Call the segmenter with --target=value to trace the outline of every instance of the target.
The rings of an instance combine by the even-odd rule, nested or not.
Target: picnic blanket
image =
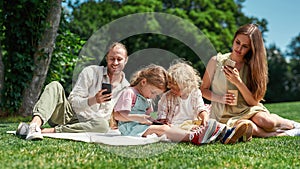
[[[165,135],[159,137],[155,134],[151,135],[149,135],[146,137],[123,136],[122,137],[118,130],[110,130],[109,132],[105,133],[90,132],[80,133],[43,133],[42,135],[45,137],[60,139],[66,139],[70,140],[87,142],[92,143],[100,143],[110,145],[120,146],[137,145],[142,145],[154,143],[161,141],[169,141],[166,137]],[[7,133],[15,134],[15,131],[8,131]]]

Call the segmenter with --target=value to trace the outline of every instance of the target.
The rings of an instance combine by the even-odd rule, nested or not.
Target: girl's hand
[[[242,81],[240,77],[239,72],[237,68],[233,68],[229,66],[224,66],[223,72],[225,73],[225,76],[229,82],[230,81],[232,84],[236,85],[237,83]]]
[[[202,120],[201,123],[203,126],[206,126],[208,122],[209,118],[209,116],[207,112],[205,111],[203,111],[198,114],[198,118],[200,118]]]
[[[164,124],[169,125],[170,125],[169,121],[166,119],[159,119],[158,121]]]
[[[138,119],[139,123],[149,125],[153,124],[151,123],[153,122],[148,119],[151,118],[149,115],[143,114],[139,116],[139,121]]]

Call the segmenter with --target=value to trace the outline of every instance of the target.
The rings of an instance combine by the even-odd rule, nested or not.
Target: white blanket
[[[110,132],[104,133],[87,132],[85,133],[43,133],[42,135],[45,137],[55,138],[62,139],[67,139],[71,140],[87,142],[94,143],[100,143],[110,145],[123,145],[121,146],[130,145],[143,145],[157,142],[162,141],[169,141],[166,137],[165,135],[159,137],[155,134],[144,137],[123,136],[121,136],[120,132],[117,130],[111,130]],[[6,133],[11,133],[15,134],[15,132],[13,131],[9,131]]]

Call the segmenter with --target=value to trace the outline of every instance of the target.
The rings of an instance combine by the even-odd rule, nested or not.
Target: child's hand
[[[139,123],[149,125],[153,124],[151,123],[153,122],[148,119],[151,118],[149,115],[140,115]]]
[[[166,119],[159,119],[158,121],[164,124],[169,125],[170,125],[169,121]]]
[[[198,118],[201,118],[202,119],[202,123],[200,123],[204,126],[206,126],[208,122],[209,118],[209,116],[207,112],[205,111],[203,111],[198,114]]]

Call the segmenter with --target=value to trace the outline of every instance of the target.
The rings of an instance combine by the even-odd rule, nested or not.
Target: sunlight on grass
[[[15,130],[18,124],[15,118],[1,120],[0,127],[1,133],[0,138],[1,142],[0,153],[0,163],[1,169],[22,168],[72,168],[76,169],[87,168],[119,168],[117,169],[127,168],[208,168],[299,168],[300,164],[300,137],[276,137],[264,139],[260,138],[255,138],[250,142],[231,145],[224,145],[219,143],[201,146],[197,146],[187,143],[174,144],[166,143],[157,143],[140,146],[111,146],[100,144],[79,142],[75,141],[46,138],[41,141],[29,141],[23,140],[11,134],[6,134],[6,131]],[[275,113],[287,118],[300,121],[300,102],[292,102],[289,103],[265,104],[271,113]]]

